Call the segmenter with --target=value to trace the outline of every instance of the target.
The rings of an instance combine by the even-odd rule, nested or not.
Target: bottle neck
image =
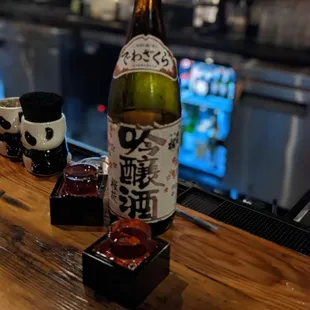
[[[127,41],[131,40],[134,37],[141,34],[148,35],[152,35],[157,37],[163,41],[166,45],[166,39],[164,27],[161,10],[161,0],[135,0],[134,10],[129,31],[127,38]]]

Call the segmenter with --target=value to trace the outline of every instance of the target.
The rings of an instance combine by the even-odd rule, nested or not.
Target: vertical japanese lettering
[[[137,134],[136,129],[127,127],[121,126],[118,132],[118,136],[121,147],[125,149],[129,149],[130,150],[126,153],[128,154],[132,153],[145,139],[149,134],[151,130],[147,130],[143,131],[139,138],[137,138]]]
[[[124,156],[120,156],[121,171],[121,175],[120,179],[121,183],[126,184],[137,186],[141,189],[145,188],[151,183],[157,186],[164,186],[164,184],[159,183],[155,181],[158,176],[160,172],[158,164],[157,165],[158,158],[149,158],[145,155],[140,159],[132,158]]]
[[[121,201],[120,209],[122,212],[126,212],[129,210],[128,214],[130,218],[137,218],[145,220],[155,218],[156,220],[157,214],[157,203],[158,203],[156,195],[159,191],[158,190],[140,191],[133,190],[130,192],[127,187],[121,186],[120,189],[120,203]]]
[[[111,188],[110,186],[111,194],[111,199],[116,202],[117,202],[118,188],[118,182],[113,178],[112,177],[111,184]]]
[[[180,122],[178,121],[170,127],[149,129],[137,128],[133,126],[124,124],[115,125],[109,129],[112,133],[111,143],[109,145],[113,159],[113,163],[109,169],[110,187],[110,207],[113,212],[120,217],[137,218],[151,222],[172,214],[175,203],[175,188],[171,188],[177,184],[177,173],[179,138],[179,128]]]
[[[118,135],[120,145],[126,150],[127,150],[126,155],[119,155],[120,165],[120,181],[121,185],[119,198],[122,204],[121,204],[120,208],[122,212],[126,212],[130,210],[128,214],[132,219],[136,217],[145,219],[149,218],[150,219],[156,218],[157,210],[157,198],[153,195],[159,192],[157,189],[147,190],[150,184],[156,187],[164,187],[165,185],[156,181],[160,172],[158,164],[158,159],[155,155],[159,152],[160,148],[153,141],[157,139],[148,140],[151,132],[150,130],[142,131],[141,135],[138,137],[136,130],[132,128],[120,126]],[[141,156],[140,158],[127,156],[130,154],[137,149]],[[125,185],[130,185],[130,187],[139,189],[130,191],[128,186]],[[160,140],[159,143],[166,143]]]

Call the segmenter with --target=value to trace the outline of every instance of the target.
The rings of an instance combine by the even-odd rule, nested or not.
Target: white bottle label
[[[165,126],[157,125],[153,127],[139,127],[122,123],[116,124],[109,119],[108,123],[109,165],[109,207],[111,212],[115,215],[121,218],[135,218],[151,223],[166,219],[175,212],[177,193],[178,171],[178,156],[180,141],[180,120]]]
[[[128,42],[122,49],[117,63],[115,68],[113,77],[116,79],[125,74],[136,72],[154,72],[165,76],[173,80],[177,80],[177,63],[171,51],[165,46],[161,40],[154,36],[150,35],[138,35]]]

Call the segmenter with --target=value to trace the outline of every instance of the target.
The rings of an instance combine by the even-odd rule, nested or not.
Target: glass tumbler
[[[98,176],[98,169],[96,166],[89,164],[78,163],[67,166],[64,170],[64,179],[65,191],[66,195],[77,196],[91,196],[96,197],[99,195]]]

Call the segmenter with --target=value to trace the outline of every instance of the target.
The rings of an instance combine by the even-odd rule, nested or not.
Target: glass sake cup
[[[130,270],[134,270],[153,253],[157,246],[157,242],[152,239],[150,226],[144,222],[137,219],[121,219],[110,226],[108,238],[96,246],[93,250],[98,255],[100,255]]]
[[[140,257],[144,255],[149,251],[148,247],[148,243],[151,238],[151,227],[144,222],[134,219],[123,219],[112,224],[109,234],[109,238],[113,241],[111,248],[111,253],[115,256],[124,259],[134,259]]]
[[[93,165],[89,164],[78,163],[70,165],[65,168],[63,173],[64,179],[65,194],[72,196],[92,196],[96,197],[99,195],[98,176],[99,175],[97,167]]]

